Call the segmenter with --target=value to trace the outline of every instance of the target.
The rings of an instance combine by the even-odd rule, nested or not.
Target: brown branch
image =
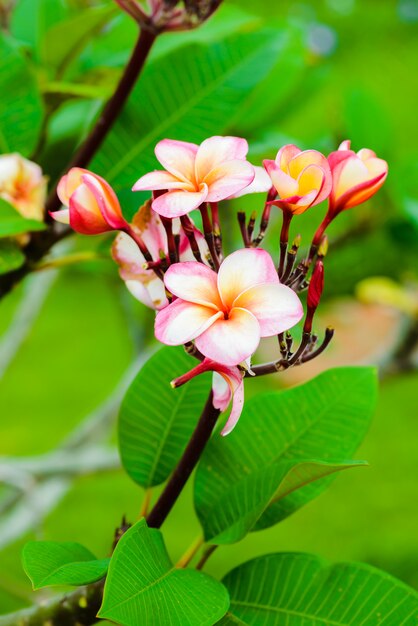
[[[73,167],[86,167],[101,145],[103,141],[122,109],[133,88],[149,54],[151,48],[157,36],[148,30],[142,30],[118,86],[104,108],[100,117],[90,134],[74,156],[66,169]],[[4,297],[19,282],[32,271],[34,265],[60,240],[72,233],[71,229],[65,228],[58,224],[52,222],[46,231],[32,234],[31,241],[25,249],[26,262],[21,267],[0,277],[0,298]],[[47,214],[60,208],[60,203],[55,188],[51,191],[46,203],[46,210]]]

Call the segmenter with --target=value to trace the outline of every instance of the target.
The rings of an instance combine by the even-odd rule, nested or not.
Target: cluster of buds
[[[164,169],[145,174],[133,186],[134,191],[150,191],[153,195],[138,212],[130,224],[125,220],[116,195],[104,179],[86,170],[72,169],[61,181],[58,187],[59,197],[66,208],[52,214],[55,219],[68,223],[79,233],[92,235],[115,230],[120,231],[113,244],[113,257],[120,267],[120,274],[132,294],[140,301],[156,310],[155,333],[158,340],[167,345],[184,345],[187,351],[201,362],[193,369],[171,383],[176,388],[202,372],[213,371],[213,405],[223,411],[232,403],[232,409],[222,434],[230,433],[240,416],[244,399],[243,377],[283,370],[315,358],[326,348],[332,337],[333,329],[327,329],[323,342],[317,346],[318,337],[312,332],[314,316],[319,305],[324,286],[324,259],[329,245],[324,230],[340,212],[368,200],[381,186],[387,176],[387,164],[370,150],[351,151],[349,142],[345,142],[327,158],[315,150],[302,151],[293,145],[282,147],[275,160],[264,161],[264,168],[254,166],[247,160],[248,144],[243,138],[215,136],[205,140],[201,145],[165,139],[156,145],[155,154]],[[223,249],[220,202],[247,194],[267,193],[258,234],[254,236],[256,215],[251,215],[248,223],[244,212],[237,213],[244,244],[242,248],[226,255]],[[288,247],[289,227],[293,217],[328,199],[328,210],[314,236],[308,255],[297,264],[300,236]],[[260,245],[268,227],[272,207],[279,207],[283,216],[278,264]],[[251,360],[263,337],[278,336],[280,357],[272,363],[252,365]],[[290,330],[305,316],[299,293],[307,289],[307,304],[301,343],[294,349]],[[196,213],[202,224],[202,230],[197,229],[190,213]]]
[[[185,0],[182,3],[177,0],[149,0],[148,5],[150,10],[145,10],[142,3],[138,0],[115,0],[116,3],[138,23],[141,27],[154,33],[159,33],[169,31],[189,30],[198,26],[209,18],[220,5],[222,0]]]

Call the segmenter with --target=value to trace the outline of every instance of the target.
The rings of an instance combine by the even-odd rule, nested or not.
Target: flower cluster
[[[222,434],[228,434],[237,422],[243,406],[243,376],[277,371],[308,361],[322,352],[332,338],[333,329],[327,329],[323,343],[317,347],[317,336],[312,333],[312,323],[324,286],[324,259],[327,249],[326,228],[340,212],[366,201],[381,187],[387,175],[387,164],[367,148],[353,153],[347,140],[327,157],[315,150],[301,150],[292,144],[279,149],[275,160],[264,160],[264,168],[254,166],[247,160],[248,144],[243,138],[215,136],[207,139],[199,145],[166,139],[156,145],[155,154],[163,169],[144,174],[133,186],[133,191],[151,191],[152,196],[129,223],[124,219],[117,197],[108,183],[96,174],[77,168],[72,169],[60,182],[57,192],[65,208],[52,214],[55,219],[68,223],[80,234],[97,234],[115,230],[120,231],[113,244],[112,252],[126,286],[137,299],[156,310],[155,335],[165,345],[182,345],[201,362],[194,368],[171,383],[175,388],[206,371],[213,371],[213,405],[221,411],[226,410],[232,399],[232,411]],[[248,221],[244,212],[238,214],[244,247],[224,256],[219,202],[250,193],[267,193],[261,215],[258,235],[254,236],[256,218],[253,214]],[[309,254],[296,264],[300,236],[289,248],[289,228],[292,218],[328,199],[328,209],[313,238]],[[272,207],[278,207],[283,215],[278,263],[260,246],[269,223]],[[279,336],[280,358],[272,363],[253,366],[251,360],[263,337]],[[300,345],[295,350],[289,330],[303,318],[304,312],[299,293],[307,288],[307,308]],[[189,213],[201,221],[202,229],[197,228]]]

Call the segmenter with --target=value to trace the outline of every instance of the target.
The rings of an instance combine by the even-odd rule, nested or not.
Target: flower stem
[[[200,535],[191,545],[182,556],[176,564],[176,568],[185,568],[192,560],[204,542],[204,536]]]
[[[216,424],[220,411],[214,408],[212,403],[213,395],[211,391],[196,427],[177,466],[173,472],[162,493],[151,511],[147,517],[147,522],[150,527],[156,528],[160,528],[174,505],[181,492],[192,472],[196,466]]]
[[[77,166],[86,167],[104,139],[124,105],[144,65],[156,37],[153,33],[143,30],[140,34],[129,62],[115,91],[107,103],[96,125],[69,164],[66,169]],[[0,277],[0,298],[4,297],[18,283],[28,274],[32,271],[34,265],[59,241],[69,235],[72,231],[54,223],[46,230],[32,235],[31,241],[25,250],[26,262],[18,269],[7,273]],[[60,202],[54,189],[49,195],[46,205],[46,212],[53,211],[60,209]]]
[[[115,91],[112,96],[108,101],[94,127],[88,137],[75,154],[66,169],[74,167],[86,167],[100,147],[103,141],[122,109],[135,84],[139,74],[143,67],[157,35],[148,30],[141,30],[140,34],[131,56],[120,81]],[[48,198],[46,206],[46,211],[53,211],[58,210],[60,206],[60,202],[56,194],[56,189],[54,189]]]

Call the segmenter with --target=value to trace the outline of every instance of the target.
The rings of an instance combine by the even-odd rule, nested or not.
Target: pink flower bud
[[[36,164],[26,159],[18,153],[0,155],[0,197],[10,203],[24,218],[43,221],[44,217],[44,209],[46,197],[46,178],[43,176],[41,168]]]
[[[312,276],[309,286],[308,290],[307,299],[308,308],[316,309],[318,306],[320,301],[324,286],[324,266],[322,261],[317,261]]]
[[[50,214],[56,221],[70,225],[78,233],[88,235],[94,235],[114,230],[123,230],[127,227],[127,223],[123,217],[120,205],[115,193],[109,184],[101,177],[87,170],[80,168],[72,168],[60,181],[57,188],[57,193],[63,205],[67,208]]]
[[[331,218],[343,210],[351,208],[364,202],[374,195],[384,183],[388,172],[388,165],[386,161],[376,157],[376,153],[368,149],[361,149],[357,154],[350,149],[350,143],[347,139],[340,146],[338,150],[330,154],[328,159],[332,174],[332,188],[330,196],[330,207],[329,212]]]

